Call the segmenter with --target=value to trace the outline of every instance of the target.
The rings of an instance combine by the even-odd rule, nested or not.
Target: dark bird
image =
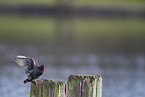
[[[29,82],[34,81],[40,77],[43,73],[45,70],[44,65],[38,65],[37,61],[32,58],[31,58],[27,56],[22,56],[20,55],[15,58],[15,62],[22,67],[26,68],[25,69],[25,73],[27,74],[27,78],[28,79],[24,80],[24,84],[25,83]]]

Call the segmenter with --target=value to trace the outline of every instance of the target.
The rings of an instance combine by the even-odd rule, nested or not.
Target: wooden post
[[[34,80],[31,84],[31,90],[30,97],[65,97],[65,82],[61,81],[48,80],[44,79],[46,80],[43,79],[39,79],[41,80],[36,80],[36,83]]]
[[[61,81],[47,80],[42,79],[34,81],[31,84],[31,90],[30,97],[102,97],[102,77],[99,75],[89,75],[77,74],[75,75],[70,75],[67,82],[67,85],[65,85],[65,82]]]
[[[78,74],[76,75],[70,75],[68,79],[67,86],[68,84],[67,89],[67,97],[102,97],[102,77],[99,75],[86,75]]]

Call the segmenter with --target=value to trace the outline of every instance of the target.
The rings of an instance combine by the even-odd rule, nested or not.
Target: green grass
[[[144,19],[132,18],[114,18],[110,19],[104,18],[75,18],[71,20],[67,19],[61,19],[58,26],[56,26],[57,22],[58,22],[56,18],[52,17],[32,16],[16,16],[0,15],[0,40],[10,40],[8,41],[15,40],[26,40],[24,39],[31,40],[46,40],[50,41],[57,37],[55,37],[56,32],[54,31],[58,31],[64,39],[68,37],[70,33],[68,32],[73,31],[72,35],[75,39],[75,41],[77,41],[81,43],[83,42],[85,43],[98,40],[101,41],[101,40],[112,41],[123,41],[123,39],[133,40],[135,42],[136,40],[143,41],[145,40],[145,21]]]
[[[71,1],[67,0],[69,1],[65,0],[60,1],[62,0],[58,1],[59,0],[1,0],[0,3],[0,4],[4,5],[4,4],[8,5],[7,4],[13,5],[13,4],[17,5],[22,4],[32,4],[36,5],[45,4],[51,4],[49,5],[53,4],[52,5],[56,3],[69,2]],[[145,0],[74,0],[76,1],[72,1],[76,4],[98,4],[96,3],[103,4],[110,4],[111,2],[111,4],[115,2],[116,3],[120,3],[118,4],[123,3],[129,3],[133,2],[134,3],[141,2],[145,2]]]
[[[43,4],[51,4],[55,3],[55,0],[1,0],[0,3],[3,4],[11,4],[9,5],[18,4],[16,5],[23,4],[32,4],[36,5],[40,4],[38,5]]]
[[[41,18],[30,16],[32,17],[26,16],[9,16],[1,15],[0,18],[0,33],[1,31],[0,36],[2,40],[3,38],[10,39],[25,39],[25,38],[29,39],[31,37],[33,39],[38,39],[42,37],[49,36],[55,31],[53,31],[54,29],[54,20],[53,18],[49,18],[45,17]]]
[[[132,18],[120,19],[117,18],[113,19],[102,18],[98,18],[96,19],[83,19],[77,20],[76,24],[78,24],[74,27],[76,27],[76,31],[79,33],[76,33],[77,38],[75,39],[79,39],[76,41],[80,42],[81,45],[82,43],[91,44],[89,43],[95,44],[92,42],[96,41],[96,43],[100,42],[105,44],[105,42],[113,45],[117,45],[115,44],[117,43],[121,43],[126,40],[127,41],[131,41],[136,44],[145,41],[145,29],[144,24],[145,26],[145,20]],[[114,44],[111,43],[116,43]]]

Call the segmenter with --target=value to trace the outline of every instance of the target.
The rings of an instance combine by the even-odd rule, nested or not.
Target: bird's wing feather
[[[35,67],[39,67],[39,65],[36,59],[35,61],[32,57],[33,62]]]
[[[34,60],[34,59],[27,56],[19,56],[21,55],[17,56],[15,59],[15,62],[20,66],[25,68],[25,73],[27,74],[34,68],[39,66],[36,60]]]

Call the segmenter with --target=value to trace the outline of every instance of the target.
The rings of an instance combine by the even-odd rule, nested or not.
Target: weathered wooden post
[[[78,74],[76,75],[70,75],[68,79],[67,86],[68,84],[67,89],[67,97],[102,97],[102,77],[99,75],[86,75]]]
[[[61,81],[48,80],[44,79],[36,80],[36,82],[32,82],[31,85],[31,90],[30,97],[102,97],[102,77],[99,75],[89,75],[77,74],[75,75],[70,75],[67,82],[67,85],[65,85],[65,82]]]
[[[61,81],[48,80],[44,79],[46,80],[43,79],[39,79],[41,80],[36,80],[36,82],[32,82],[31,84],[31,88],[30,97],[65,97],[65,82]]]

